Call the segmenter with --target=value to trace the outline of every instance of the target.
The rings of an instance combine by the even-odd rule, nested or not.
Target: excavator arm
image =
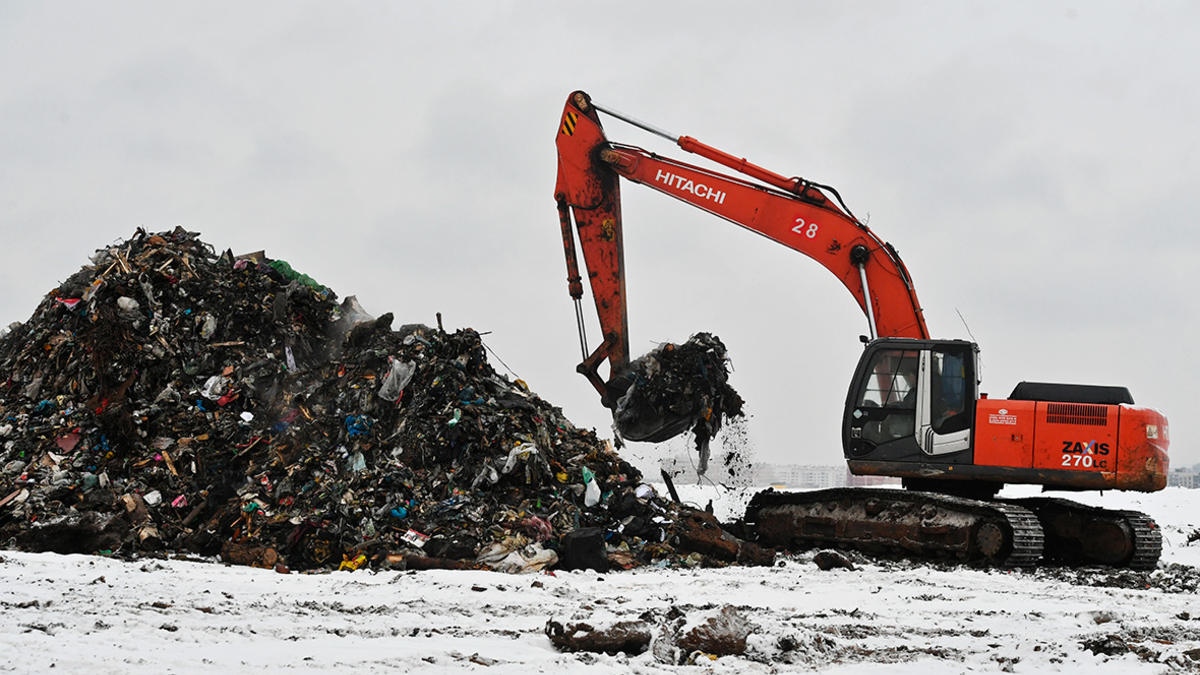
[[[868,319],[871,337],[930,337],[908,272],[894,248],[830,199],[836,191],[798,178],[787,178],[686,136],[677,137],[593,103],[585,93],[577,90],[568,97],[557,134],[558,170],[556,193],[571,295],[575,300],[585,360],[577,367],[592,383],[610,409],[628,384],[621,379],[630,361],[625,294],[619,176],[702,209],[806,255],[833,273],[854,297]],[[699,155],[760,182],[753,182],[653,154],[638,147],[609,143],[603,131],[597,111],[604,112],[675,141],[684,151]],[[576,235],[582,251],[604,341],[589,354],[582,332],[582,286],[575,246]],[[598,366],[607,358],[611,366],[608,382],[599,377]]]

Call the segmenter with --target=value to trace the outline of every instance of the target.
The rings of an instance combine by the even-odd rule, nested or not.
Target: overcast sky
[[[972,338],[982,346],[984,392],[1002,398],[1021,380],[1125,385],[1139,403],[1161,409],[1171,420],[1174,464],[1200,463],[1191,412],[1200,407],[1197,358],[1186,348],[1200,332],[1196,308],[1200,167],[1200,5],[1195,3],[599,2],[0,2],[0,322],[24,321],[42,297],[100,248],[144,226],[154,232],[181,224],[234,253],[264,249],[379,314],[392,310],[400,323],[433,323],[440,310],[448,328],[473,326],[511,369],[577,423],[611,437],[608,414],[574,366],[580,359],[554,201],[555,134],[566,95],[583,88],[598,101],[773,169],[836,186],[853,211],[904,256],[935,337]],[[840,464],[840,413],[867,323],[848,292],[824,268],[794,252],[640,186],[623,188],[631,340],[635,353],[706,330],[719,335],[730,349],[757,456],[765,461]],[[667,142],[611,119],[608,137],[690,161]]]

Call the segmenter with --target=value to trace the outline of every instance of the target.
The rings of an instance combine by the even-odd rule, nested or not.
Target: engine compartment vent
[[[1066,403],[1046,403],[1047,423],[1056,424],[1084,425],[1093,426],[1108,426],[1108,407],[1103,405],[1097,405]]]

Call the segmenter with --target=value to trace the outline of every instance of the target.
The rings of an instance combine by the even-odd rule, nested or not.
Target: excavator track
[[[763,545],[781,548],[800,549],[826,546],[857,549],[869,553],[898,553],[908,557],[988,562],[1009,567],[1031,566],[1042,557],[1043,533],[1039,519],[1033,512],[1018,504],[982,501],[940,494],[904,490],[859,488],[834,488],[807,492],[786,493],[769,490],[757,493],[746,509],[746,526]]]
[[[1013,531],[1013,550],[1004,561],[1005,566],[1018,567],[1035,565],[1042,556],[1044,541],[1043,530],[1035,514],[1021,507],[1004,504],[991,504],[990,506],[1004,512]]]
[[[1156,567],[1162,548],[1162,534],[1156,523],[1146,514],[1134,511],[1103,509],[1060,498],[1039,498],[1004,500],[1004,503],[1021,507],[1035,513],[1044,531],[1046,561],[1053,564],[1074,565],[1103,565],[1136,569],[1152,569]]]
[[[1147,515],[1143,513],[1132,511],[1121,511],[1134,531],[1135,535],[1135,553],[1128,566],[1134,569],[1156,569],[1162,548],[1162,533],[1156,522]]]

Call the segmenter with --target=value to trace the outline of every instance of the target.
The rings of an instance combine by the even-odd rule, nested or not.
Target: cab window
[[[876,445],[913,437],[915,432],[915,419],[919,364],[919,350],[887,349],[880,351],[873,356],[867,375],[859,391],[851,425],[853,437],[864,442],[863,449],[868,450]]]
[[[949,433],[969,428],[970,424],[968,405],[973,395],[970,385],[972,374],[972,361],[966,351],[960,348],[937,348],[932,352],[931,371],[931,421],[934,432],[941,434]]]
[[[917,377],[919,365],[919,352],[915,350],[881,350],[874,356],[865,386],[859,394],[858,406],[871,405],[893,407],[915,408]]]

